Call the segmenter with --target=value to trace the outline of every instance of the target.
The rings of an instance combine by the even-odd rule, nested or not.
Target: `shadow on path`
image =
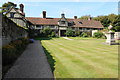
[[[42,46],[47,57],[48,62],[50,65],[52,72],[53,73],[55,69],[55,62],[56,62],[53,58],[53,57],[49,51],[43,46]]]

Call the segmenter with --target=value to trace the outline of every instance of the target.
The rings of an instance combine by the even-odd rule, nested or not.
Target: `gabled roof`
[[[20,9],[16,8],[13,6],[6,12],[5,16],[6,15],[9,13],[11,13],[9,12],[13,9],[19,14],[22,16],[26,15],[24,14],[26,13],[23,13]]]
[[[74,25],[71,27],[79,27],[92,28],[103,28],[103,26],[100,21],[90,20],[74,19],[66,18],[68,22],[74,22]],[[47,18],[33,17],[27,17],[25,18],[33,24],[38,25],[58,25],[58,21],[62,18]]]
[[[92,28],[103,28],[103,26],[100,21],[90,20],[77,19],[74,19],[74,23],[75,23],[74,27],[79,27]]]

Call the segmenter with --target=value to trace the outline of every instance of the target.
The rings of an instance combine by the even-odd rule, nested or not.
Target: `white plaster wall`
[[[115,32],[114,36],[115,38],[116,39],[120,39],[120,32]]]
[[[92,37],[96,31],[97,32],[99,31],[97,30],[92,30]]]

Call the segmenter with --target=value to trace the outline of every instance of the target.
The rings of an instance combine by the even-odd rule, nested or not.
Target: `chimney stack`
[[[63,13],[62,12],[61,17],[65,17],[65,14]]]
[[[88,20],[91,20],[93,18],[89,17]]]
[[[77,16],[74,16],[74,19],[77,19]]]
[[[18,5],[20,6],[20,12],[21,10],[23,14],[24,10],[24,5],[22,4]]]
[[[46,18],[46,11],[43,11],[43,18]]]

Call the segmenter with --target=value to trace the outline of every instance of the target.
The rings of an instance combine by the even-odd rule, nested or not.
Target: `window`
[[[49,25],[50,28],[55,28],[55,26],[53,25]]]
[[[61,24],[65,24],[65,21],[61,21]]]
[[[80,24],[84,24],[80,21],[79,22]]]
[[[14,14],[16,14],[12,12],[11,14],[10,12],[10,17],[13,18],[14,18]]]
[[[79,30],[82,30],[82,28],[79,28]]]
[[[40,29],[44,26],[42,25],[36,25],[36,28],[40,28]]]

